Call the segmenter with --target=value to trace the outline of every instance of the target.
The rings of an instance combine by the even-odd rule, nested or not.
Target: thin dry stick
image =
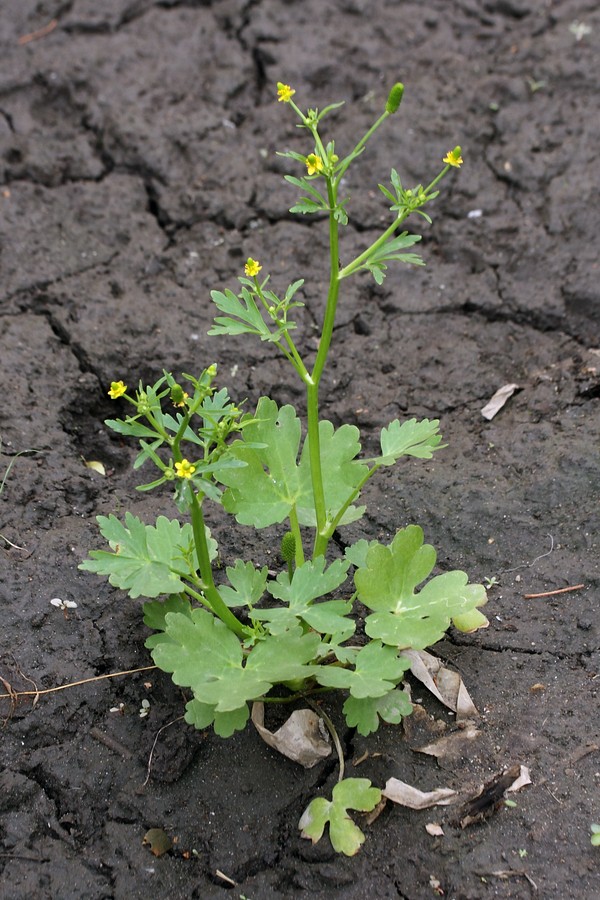
[[[158,667],[153,665],[151,666],[146,666],[128,670],[96,676],[52,688],[32,691],[13,691],[10,693],[0,694],[0,699],[11,698],[16,698],[33,695],[37,697],[41,695],[55,692],[93,682],[105,679],[113,678],[145,671],[156,669]],[[0,679],[6,685],[4,680]]]
[[[58,19],[53,19],[48,24],[33,32],[21,36],[17,41],[18,45],[22,46],[46,36],[54,30],[58,24]]]
[[[545,592],[525,594],[523,595],[524,599],[542,598],[573,591],[579,590],[584,588],[585,584],[581,583],[576,585],[550,591]]]
[[[147,767],[147,776],[142,786],[144,787],[147,785],[150,778],[153,755],[155,750],[158,739],[161,733],[167,728],[186,717],[180,716],[175,719],[167,723],[158,730],[155,736],[149,756]]]

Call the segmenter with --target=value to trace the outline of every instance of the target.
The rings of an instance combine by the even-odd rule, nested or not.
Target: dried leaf
[[[307,768],[311,768],[330,755],[332,751],[329,742],[323,737],[321,719],[311,710],[307,709],[295,710],[281,727],[275,732],[269,731],[264,725],[264,703],[255,702],[252,707],[252,721],[263,740],[270,746],[292,760]]]
[[[397,804],[416,810],[428,808],[434,806],[447,805],[452,802],[457,792],[448,788],[440,788],[430,792],[424,792],[395,778],[389,778],[381,794]]]
[[[432,836],[443,836],[444,834],[443,828],[437,823],[427,823],[425,826],[425,830]]]
[[[456,713],[456,721],[461,722],[479,718],[479,714],[459,674],[445,667],[440,660],[425,651],[411,650],[405,650],[402,654],[411,660],[411,673],[432,693],[447,707]]]
[[[98,461],[88,461],[84,460],[85,466],[103,476],[107,475],[105,467],[103,463]]]
[[[439,759],[465,757],[470,752],[466,745],[479,736],[480,731],[471,724],[465,727],[455,731],[442,738],[424,746],[410,748],[418,752],[433,756]]]
[[[173,844],[172,841],[162,828],[154,828],[147,831],[142,842],[144,846],[149,846],[150,850],[154,856],[159,857],[163,855],[171,849]]]
[[[505,793],[510,790],[518,790],[526,784],[530,783],[528,768],[517,764],[505,770],[485,784],[476,795],[464,804],[459,811],[458,822],[463,829],[467,826],[483,820],[495,812],[500,806]]]
[[[506,384],[497,390],[486,405],[481,411],[482,416],[488,420],[492,420],[499,411],[505,404],[510,397],[519,389],[519,385],[515,384]]]

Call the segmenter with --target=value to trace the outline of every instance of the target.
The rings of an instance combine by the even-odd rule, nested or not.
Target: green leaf
[[[360,699],[368,697],[381,697],[389,693],[398,683],[410,665],[409,661],[399,657],[395,648],[384,645],[376,639],[363,647],[356,655],[353,670],[334,665],[322,666],[317,675],[317,681],[323,686],[349,689],[352,696]]]
[[[381,697],[375,697],[357,698],[350,695],[344,703],[343,709],[348,727],[356,727],[361,735],[366,736],[378,730],[380,718],[391,724],[399,724],[403,718],[411,714],[413,707],[406,693],[402,690],[395,689]]]
[[[266,565],[261,570],[256,569],[252,563],[236,559],[234,567],[226,567],[226,573],[231,586],[223,585],[219,586],[219,593],[228,607],[247,606],[251,607],[257,604],[265,591],[268,575],[268,569]]]
[[[191,525],[187,524],[183,526],[176,520],[170,520],[163,516],[158,517],[155,526],[145,525],[128,511],[123,525],[114,515],[97,517],[101,532],[114,551],[90,551],[90,558],[79,565],[80,569],[108,576],[111,585],[127,591],[132,599],[141,596],[154,598],[160,595],[181,593],[186,588],[180,576],[194,577],[195,572],[184,557],[184,552],[191,552],[193,537]]]
[[[360,432],[356,426],[345,424],[336,430],[330,421],[323,420],[319,421],[319,437],[321,452],[321,462],[327,517],[332,520],[361,482],[369,470],[366,464],[356,459],[361,449],[359,440]],[[297,508],[300,524],[314,527],[316,523],[316,516],[310,478],[310,446],[308,436],[304,444],[299,466],[302,482],[310,487],[297,501]],[[348,524],[362,517],[365,507],[349,506],[339,524]]]
[[[414,418],[401,423],[397,420],[392,421],[387,428],[382,429],[380,437],[382,456],[374,461],[384,465],[392,465],[401,455],[408,455],[423,459],[430,459],[435,451],[441,449],[446,445],[441,444],[442,437],[439,433],[439,420],[424,419],[419,422]]]
[[[376,546],[378,542],[376,540],[368,541],[365,539],[360,539],[352,545],[345,548],[344,555],[351,565],[358,567],[366,567],[366,557],[368,552],[371,547]]]
[[[216,712],[232,712],[242,707],[245,702],[263,696],[277,683],[311,676],[315,667],[307,664],[315,658],[320,642],[318,634],[287,633],[276,638],[269,637],[257,643],[249,653],[245,653],[237,636],[220,620],[204,609],[193,609],[190,617],[180,613],[168,613],[165,617],[165,639],[156,644],[152,651],[153,660],[162,670],[171,673],[175,684],[191,688],[202,703],[213,706]]]
[[[423,532],[420,527],[412,525],[399,531],[389,546],[378,544],[368,550],[365,566],[356,570],[354,577],[359,599],[375,613],[366,617],[365,628],[368,635],[394,647],[423,649],[441,638],[455,615],[461,618],[486,602],[487,596],[484,586],[477,584],[469,585],[466,573],[457,570],[433,577],[417,594],[416,589],[432,571],[436,560],[435,550],[431,545],[423,544]]]
[[[280,573],[276,581],[270,582],[268,586],[269,593],[276,599],[282,600],[291,606],[305,607],[317,598],[330,593],[343,584],[346,579],[349,563],[341,559],[336,560],[325,570],[325,560],[323,556],[319,556],[313,561],[307,561],[295,570],[291,582],[286,572]]]
[[[323,206],[310,198],[302,197],[289,209],[289,212],[303,214],[311,214],[323,211]]]
[[[339,782],[333,789],[331,802],[321,797],[313,799],[303,814],[299,822],[302,837],[310,839],[314,844],[320,840],[328,823],[330,840],[335,851],[351,857],[357,853],[365,839],[364,835],[348,814],[349,809],[366,812],[374,809],[381,799],[381,791],[371,785],[368,778],[347,778]]]
[[[208,333],[210,335],[228,334],[235,335],[246,333],[252,333],[258,335],[264,341],[276,341],[281,334],[282,328],[273,333],[264,320],[261,312],[258,308],[251,291],[243,287],[239,296],[229,289],[224,292],[212,291],[211,296],[217,308],[228,315],[215,317],[215,323]]]
[[[248,705],[244,704],[237,709],[226,712],[217,712],[215,707],[204,703],[197,699],[193,699],[186,704],[185,722],[200,730],[212,724],[217,735],[224,738],[230,737],[235,731],[244,729],[249,717],[249,710]]]
[[[155,631],[165,631],[166,626],[165,621],[166,614],[170,612],[178,612],[191,617],[192,606],[188,599],[180,595],[171,595],[163,601],[150,601],[143,604],[143,611],[144,615],[143,620],[144,624]]]
[[[157,435],[156,430],[151,428],[136,420],[127,418],[129,419],[123,420],[118,419],[116,420],[108,419],[103,423],[117,433],[125,436],[148,437],[156,439]]]
[[[229,488],[223,496],[223,508],[235,515],[238,522],[261,528],[284,521],[295,507],[301,525],[315,526],[316,520],[311,480],[308,438],[304,444],[299,462],[297,464],[301,433],[300,422],[293,407],[289,405],[279,408],[272,399],[261,397],[255,415],[243,429],[242,439],[234,442],[229,448],[228,455],[245,463],[245,467],[229,472],[219,473],[219,480]],[[330,421],[322,420],[319,424],[322,469],[327,513],[330,520],[338,513],[369,470],[367,465],[355,459],[360,450],[359,431],[354,425],[344,425],[336,430]],[[339,524],[347,524],[362,516],[364,508],[350,505]]]
[[[253,421],[244,427],[242,440],[234,441],[229,450],[229,454],[245,463],[245,467],[219,473],[219,480],[228,487],[223,497],[223,505],[226,511],[234,514],[238,522],[260,528],[281,522],[287,517],[302,495],[308,493],[311,489],[305,473],[299,473],[296,462],[300,445],[301,425],[293,407],[288,404],[279,409],[273,400],[262,396],[259,401]]]

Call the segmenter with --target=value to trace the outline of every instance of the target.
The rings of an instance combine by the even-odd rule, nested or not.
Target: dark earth
[[[0,11],[0,225],[1,267],[0,366],[5,399],[0,409],[0,535],[1,660],[0,893],[4,900],[31,898],[336,898],[595,898],[600,896],[600,850],[590,845],[590,824],[600,822],[599,626],[600,232],[599,4],[582,0],[221,0],[5,0]],[[439,569],[464,568],[473,580],[490,579],[487,629],[467,636],[452,631],[432,651],[461,675],[481,714],[478,737],[442,760],[416,752],[402,727],[386,726],[366,739],[347,730],[333,701],[350,772],[382,787],[392,775],[424,790],[451,786],[465,800],[511,765],[527,765],[533,783],[464,830],[453,806],[418,812],[387,804],[353,859],[335,855],[326,837],[314,847],[298,835],[298,818],[315,793],[330,794],[338,773],[333,757],[308,772],[266,747],[252,726],[227,741],[181,722],[185,698],[164,673],[153,669],[33,697],[47,688],[150,665],[140,604],[77,566],[101,542],[94,516],[131,510],[146,521],[175,513],[168,491],[140,495],[131,465],[136,449],[103,426],[116,408],[106,394],[111,381],[157,380],[163,369],[196,372],[217,361],[220,381],[251,408],[262,393],[302,406],[302,396],[272,348],[259,342],[206,337],[213,315],[209,290],[234,285],[248,255],[261,260],[278,290],[305,276],[301,348],[313,351],[327,286],[326,224],[287,213],[296,195],[280,176],[295,168],[275,150],[307,151],[289,108],[275,100],[276,81],[292,84],[303,108],[346,100],[324,128],[346,152],[383,109],[389,88],[398,79],[407,85],[401,109],[379,132],[348,176],[350,224],[343,234],[342,259],[348,261],[375,237],[390,215],[377,187],[397,167],[405,184],[430,181],[448,149],[460,143],[466,163],[444,181],[441,197],[429,207],[434,225],[416,220],[427,268],[394,267],[381,288],[366,275],[345,281],[334,350],[322,393],[324,416],[360,425],[366,452],[373,453],[379,429],[395,417],[438,417],[449,446],[429,463],[410,459],[369,485],[367,518],[343,533],[389,540],[398,528],[414,521],[438,549]],[[211,519],[224,564],[248,552],[258,564],[276,560],[279,535],[233,530],[216,509]],[[491,422],[480,413],[493,392],[510,382],[520,389]],[[148,828],[163,828],[174,847],[158,858],[142,842]],[[412,697],[452,730],[452,718],[414,681]],[[523,596],[577,586],[577,590],[530,599]],[[49,603],[55,597],[78,605],[65,612]],[[85,467],[84,460],[104,463],[106,476]],[[443,837],[425,832],[431,821],[443,825]]]

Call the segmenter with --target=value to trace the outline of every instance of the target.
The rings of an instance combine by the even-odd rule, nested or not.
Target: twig
[[[524,594],[524,599],[531,599],[548,597],[585,588],[585,584],[581,583],[576,585],[544,592]]]
[[[164,730],[173,724],[185,718],[184,716],[180,716],[162,726],[156,733],[148,759],[147,770],[147,776],[142,786],[144,787],[147,785],[150,778],[151,769],[153,756],[159,736]]]
[[[58,23],[58,19],[53,19],[48,24],[33,32],[21,36],[17,41],[18,45],[22,46],[46,36],[52,32],[56,27]]]
[[[133,755],[130,750],[118,741],[96,727],[92,727],[89,732],[90,735],[114,752],[119,754],[125,758],[131,759]]]
[[[37,697],[41,695],[55,692],[93,682],[105,679],[113,678],[145,671],[156,669],[158,666],[151,665],[123,671],[96,676],[73,682],[63,685],[46,689],[31,691],[14,691],[4,694],[0,694],[0,699],[11,698],[11,699],[33,695]],[[4,680],[0,679],[6,685]]]

